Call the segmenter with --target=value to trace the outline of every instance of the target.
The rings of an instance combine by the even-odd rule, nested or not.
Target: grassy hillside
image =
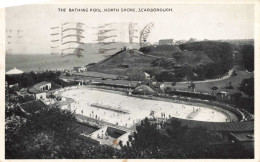
[[[138,50],[131,50],[121,51],[104,60],[89,68],[90,71],[95,71],[113,74],[124,75],[128,75],[131,79],[136,80],[142,80],[144,71],[155,77],[157,80],[166,81],[180,81],[185,78],[189,80],[200,80],[219,77],[225,75],[232,66],[233,59],[232,57],[233,51],[231,47],[228,43],[222,42],[205,41],[203,42],[199,42],[189,43],[183,44],[179,46],[174,45],[150,46],[144,47]],[[172,74],[170,78],[164,74]]]
[[[181,52],[180,48],[176,45],[159,45],[155,47],[151,47],[151,48],[149,52],[145,52],[144,50],[144,53],[151,55],[163,57],[168,57],[166,58],[172,57],[174,53],[179,52]]]
[[[150,55],[158,57],[172,58],[175,59],[176,63],[176,65],[181,65],[198,66],[198,65],[211,63],[213,62],[205,52],[201,50],[202,51],[191,50],[189,51],[185,50],[181,50],[181,48],[179,46],[175,45],[159,45],[157,46],[150,46],[142,48],[139,50],[141,51],[148,55]]]
[[[151,64],[156,58],[148,56],[143,55],[139,52],[135,50],[124,50],[126,51],[121,51],[104,60],[101,61],[88,69],[91,71],[95,71],[107,73],[111,74],[126,75],[131,76],[131,78],[135,80],[136,79],[138,80],[143,78],[144,77],[142,72],[153,69],[157,71],[159,71],[163,69],[164,68],[158,67],[151,67]]]
[[[200,65],[204,65],[209,63],[213,63],[213,61],[207,56],[205,52],[201,51],[182,51],[184,52],[180,52],[180,53],[177,57],[176,55],[172,57],[176,58],[176,60],[179,65],[183,65],[187,64],[194,67]]]

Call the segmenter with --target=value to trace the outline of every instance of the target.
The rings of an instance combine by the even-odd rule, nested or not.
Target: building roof
[[[15,67],[14,68],[6,72],[6,75],[14,75],[21,74],[24,72],[20,70]]]
[[[89,135],[90,134],[94,132],[99,129],[99,128],[89,125],[78,122],[72,122],[71,124],[72,128],[71,130],[79,134]]]
[[[241,132],[237,133],[231,133],[229,134],[237,140],[237,141],[244,142],[249,142],[254,141],[254,134],[252,133],[244,132],[240,133]]]
[[[172,120],[179,121],[180,121],[182,126],[186,126],[189,128],[200,128],[198,127],[204,128],[209,130],[227,132],[237,132],[250,131],[254,131],[254,121],[240,122],[209,122],[192,120],[182,119],[173,117],[167,121],[167,124],[170,124]]]
[[[81,68],[86,69],[86,67],[82,66],[77,66],[79,67],[75,67],[73,68],[77,69]]]
[[[44,93],[45,91],[38,89],[37,89],[33,86],[29,88],[28,87],[28,92],[32,94],[35,94]]]
[[[47,108],[47,104],[46,106],[41,100],[37,100],[35,101],[26,102],[26,103],[20,105],[21,108],[25,111],[29,113],[33,113],[37,111],[41,110],[45,108]]]
[[[135,87],[137,84],[137,82],[135,81],[119,80],[95,80],[93,81],[97,81],[104,84],[111,85],[123,86],[130,87]]]
[[[73,73],[74,75],[87,77],[100,78],[113,79],[117,79],[119,76],[118,75],[108,74],[98,72],[86,71],[88,72],[78,73]]]
[[[47,84],[52,84],[49,82],[44,81],[42,82],[41,82],[32,86],[33,87],[28,88],[28,92],[33,94],[37,94],[45,92],[46,91],[41,90],[40,87]]]
[[[34,85],[35,88],[40,89],[40,87],[44,85],[51,84],[51,82],[48,82],[45,81],[38,83]]]
[[[137,87],[133,90],[135,91],[138,92],[144,91],[149,94],[151,94],[155,93],[155,91],[149,87],[145,85],[141,85]]]
[[[27,90],[26,88],[22,88],[22,89],[16,92],[18,96],[19,95],[30,95]]]

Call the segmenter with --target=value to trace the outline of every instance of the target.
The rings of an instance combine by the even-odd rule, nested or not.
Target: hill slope
[[[201,80],[210,78],[219,77],[223,76],[232,66],[232,49],[227,43],[217,42],[204,42],[199,42],[193,43],[183,44],[179,46],[165,45],[161,46],[151,46],[145,47],[140,49],[140,51],[134,50],[126,50],[120,51],[106,59],[101,61],[89,68],[90,71],[94,71],[112,74],[123,75],[128,75],[133,80],[144,80],[144,72],[148,73],[153,76],[158,80],[165,81],[179,81],[183,80],[183,78],[195,80]],[[164,74],[171,74],[171,78],[170,76]]]
[[[96,64],[90,67],[88,70],[112,74],[122,75],[126,75],[131,76],[131,79],[135,79],[139,80],[143,77],[143,73],[141,73],[141,72],[152,69],[151,64],[156,58],[148,56],[143,55],[139,52],[135,50],[123,50],[125,51],[120,51],[117,53],[104,60],[103,60]],[[160,71],[163,68],[159,68]],[[154,69],[159,69],[155,67]]]

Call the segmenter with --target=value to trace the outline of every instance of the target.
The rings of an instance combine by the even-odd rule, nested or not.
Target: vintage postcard
[[[30,4],[5,7],[5,15],[3,51],[2,57],[5,61],[1,67],[4,79],[2,87],[5,92],[1,93],[3,126],[1,160],[52,159],[184,159],[222,159],[257,160],[256,148],[257,144],[255,125],[257,119],[255,101],[255,57],[258,38],[257,25],[258,2],[254,1],[235,3],[235,1],[219,3],[199,2],[179,3],[149,1],[139,2],[90,2],[86,3],[54,3]]]

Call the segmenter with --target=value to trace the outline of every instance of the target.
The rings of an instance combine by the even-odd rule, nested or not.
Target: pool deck
[[[175,103],[180,105],[184,105],[186,108],[191,109],[186,106],[195,106],[214,110],[225,115],[227,119],[221,122],[227,122],[231,121],[232,118],[235,123],[238,120],[236,116],[231,112],[222,108],[201,103],[188,102],[172,98],[167,98],[155,96],[137,96],[133,95],[129,96],[124,92],[110,90],[104,89],[94,88],[87,86],[79,86],[81,87],[75,89],[77,91],[74,91],[74,96],[73,94],[69,95],[72,97],[65,96],[62,94],[65,93],[70,94],[66,91],[69,91],[74,90],[74,89],[70,89],[68,90],[60,93],[63,97],[68,98],[75,101],[75,106],[76,108],[80,106],[82,108],[78,108],[81,110],[84,105],[83,103],[79,103],[83,101],[86,105],[84,97],[81,95],[87,94],[92,95],[89,93],[91,90],[104,92],[108,93],[112,93],[118,95],[126,96],[132,98],[138,98],[138,101],[142,103],[142,101],[139,101],[141,99],[145,99],[144,102],[148,100],[158,101],[158,106],[157,104],[152,107],[162,107],[159,102],[164,102]],[[99,123],[102,122],[102,123],[107,125],[109,124],[113,126],[118,126],[125,129],[135,130],[135,127],[138,123],[137,118],[132,124],[126,121],[125,120],[125,124],[121,123],[119,119],[115,119],[122,125],[117,125],[114,120],[114,122],[109,121],[113,118],[106,118],[108,117],[103,118],[103,115],[97,111],[95,109],[95,117],[90,114],[89,118],[89,114],[85,114],[77,112],[77,115],[81,115],[85,116],[84,119],[85,120],[89,122]],[[191,114],[193,114],[192,111],[182,118],[187,118],[188,121],[193,119],[188,119],[187,117]],[[178,111],[178,108],[175,110],[175,105],[173,109],[172,109],[171,105],[168,110],[170,109],[174,110],[172,111]],[[109,102],[103,102],[105,103],[99,102],[105,105],[110,105]],[[93,102],[84,106],[92,106]],[[114,106],[111,103],[111,106],[116,108],[115,101]],[[130,107],[127,107],[123,109],[122,110],[131,108],[131,104]],[[95,118],[97,112],[98,117],[96,120]],[[83,93],[84,89],[89,91],[88,92],[84,92]],[[122,118],[123,121],[129,117],[125,118]],[[129,101],[125,101],[121,99],[124,103]],[[185,111],[186,111],[185,108],[180,110]],[[84,110],[84,112],[90,112],[89,110],[87,111]],[[98,99],[102,101],[102,97]],[[121,106],[122,102],[117,106]],[[124,125],[126,124],[127,122],[128,127]],[[205,114],[201,114],[198,118],[202,115],[204,115]],[[103,110],[105,111],[111,111],[109,110]],[[131,119],[132,121],[133,119],[134,115]],[[214,116],[214,112],[213,114],[209,113]],[[130,109],[132,111],[136,111],[131,109]],[[147,114],[147,118],[148,116],[150,114]],[[193,120],[197,120],[196,118]],[[137,104],[136,106],[138,106],[138,103]],[[193,116],[196,117],[197,115]],[[179,114],[179,112],[176,113]],[[139,104],[141,107],[140,103]]]

